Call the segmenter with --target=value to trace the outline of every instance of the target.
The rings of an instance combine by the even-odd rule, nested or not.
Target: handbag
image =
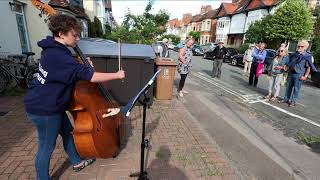
[[[263,71],[264,67],[263,63],[258,63],[258,65],[256,71],[256,77],[258,77],[263,74]]]

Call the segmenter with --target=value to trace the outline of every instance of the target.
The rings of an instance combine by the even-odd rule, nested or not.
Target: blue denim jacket
[[[276,64],[275,60],[273,60],[268,68],[268,72],[271,72],[272,75],[282,74],[285,71],[282,69],[277,69],[277,70],[272,67],[279,66],[283,66],[288,64],[289,58],[287,55],[285,56],[277,63]]]

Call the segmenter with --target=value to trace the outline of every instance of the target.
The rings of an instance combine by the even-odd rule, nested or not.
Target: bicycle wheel
[[[37,77],[38,73],[38,67],[37,66],[30,68],[30,69],[27,75],[26,80],[26,84],[28,88],[29,86],[29,85],[32,80]]]
[[[4,92],[6,89],[8,85],[9,81],[8,76],[4,73],[6,72],[1,71],[3,72],[0,72],[0,94]]]

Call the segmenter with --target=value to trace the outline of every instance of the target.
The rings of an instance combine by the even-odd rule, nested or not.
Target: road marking
[[[238,97],[243,100],[246,101],[247,99],[242,97],[242,95],[235,91],[228,88],[224,87],[218,83],[215,82],[211,79],[207,79],[209,78],[202,76],[204,75],[199,75],[195,73],[192,74],[199,78],[209,83],[214,85],[227,92],[237,97]],[[201,74],[203,73],[199,72],[197,73]]]
[[[311,120],[301,116],[297,115],[286,110],[276,106],[267,102],[261,101],[261,103],[262,103],[269,106],[274,108],[280,111],[289,115],[300,119],[314,125],[318,127],[320,127],[320,124],[317,123]]]
[[[205,77],[206,75],[200,72],[196,73],[192,73],[192,74],[201,79],[220,88],[221,89],[239,98],[245,102],[248,102],[249,104],[260,103],[267,105],[275,109],[288,115],[302,120],[320,128],[320,124],[317,123],[309,119],[290,112],[286,110],[274,105],[267,102],[266,103],[267,99],[261,99],[264,97],[257,95],[259,94],[250,94],[244,95],[237,92],[218,83],[213,80],[206,77]]]

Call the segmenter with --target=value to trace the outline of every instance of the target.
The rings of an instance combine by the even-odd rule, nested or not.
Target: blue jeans
[[[303,76],[303,74],[299,74],[293,73],[288,75],[287,82],[288,83],[287,86],[286,93],[284,99],[286,101],[290,101],[294,103],[296,103],[299,97],[299,94],[301,87],[303,81],[301,80],[300,79],[301,76]]]
[[[70,160],[73,165],[78,164],[82,161],[76,150],[71,132],[72,132],[73,128],[66,114],[66,113],[57,114],[48,116],[40,116],[27,113],[28,117],[33,123],[36,127],[38,132],[38,150],[36,155],[35,164],[36,171],[37,175],[37,180],[49,180],[49,168],[50,160],[53,150],[55,149],[56,141],[58,134],[62,135],[64,149],[68,155]]]

